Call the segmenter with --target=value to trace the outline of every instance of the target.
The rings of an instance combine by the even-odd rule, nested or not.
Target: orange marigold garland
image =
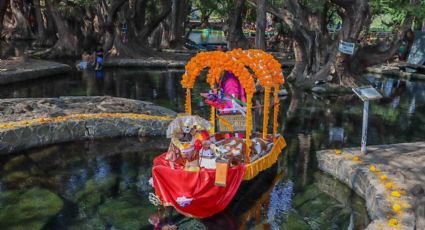
[[[236,58],[240,62],[252,69],[255,74],[255,77],[259,79],[259,83],[264,87],[271,87],[275,84],[283,84],[283,75],[281,71],[281,64],[271,55],[261,50],[250,49],[250,50],[235,49],[227,53]]]
[[[225,53],[220,51],[214,51],[208,52],[199,53],[191,59],[185,67],[186,71],[181,82],[184,88],[193,88],[196,79],[205,68],[209,67],[209,72],[207,75],[207,81],[211,87],[214,87],[214,84],[220,79],[221,75],[224,70],[229,71],[234,73],[247,93],[251,92],[251,93],[255,92],[255,85],[250,73],[243,64],[239,62],[236,58],[232,57],[229,53]]]

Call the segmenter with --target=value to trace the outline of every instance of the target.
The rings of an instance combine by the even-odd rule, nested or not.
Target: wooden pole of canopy
[[[187,88],[186,91],[185,109],[185,112],[190,115],[192,114],[191,101],[191,92],[190,88]]]
[[[270,98],[270,94],[271,88],[269,87],[265,87],[264,98],[263,121],[263,128],[262,135],[263,139],[265,139],[267,138],[267,134],[269,117],[269,112]]]
[[[253,95],[252,93],[248,93],[247,96],[247,100],[246,119],[246,148],[245,161],[246,163],[250,163],[250,157],[252,141],[251,138],[253,126],[252,115],[252,99]]]
[[[274,108],[273,125],[273,141],[276,141],[276,136],[278,128],[278,117],[280,106],[278,95],[279,87],[279,85],[275,85],[274,88],[274,96],[273,94],[274,100]]]
[[[214,133],[215,133],[215,114],[216,112],[215,107],[211,106],[210,118],[210,122],[212,126],[211,132]]]

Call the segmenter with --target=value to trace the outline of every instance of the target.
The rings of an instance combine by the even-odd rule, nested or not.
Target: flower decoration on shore
[[[376,165],[363,162],[365,167],[369,169],[369,171],[373,173],[385,187],[386,189],[386,199],[388,200],[389,204],[388,210],[389,214],[387,217],[388,223],[387,221],[388,229],[400,229],[403,225],[403,221],[404,209],[408,209],[412,207],[406,202],[406,198],[402,197],[406,195],[405,191],[396,184],[396,179],[392,178],[388,175],[384,174]],[[344,156],[345,159],[359,162],[362,161],[358,155],[353,156],[352,154],[345,153]],[[337,153],[336,151],[336,155],[340,155]]]
[[[398,220],[394,218],[392,218],[388,221],[388,225],[391,226],[397,226],[398,224]]]
[[[399,212],[401,210],[401,206],[400,205],[396,203],[396,204],[393,205],[393,211],[395,212]]]
[[[174,119],[174,118],[167,116],[162,116],[142,114],[126,113],[95,113],[91,114],[72,114],[64,116],[53,117],[39,118],[29,120],[25,120],[6,123],[0,124],[0,129],[11,129],[23,127],[27,126],[54,123],[58,123],[65,122],[71,120],[83,120],[90,119],[113,118],[123,118],[132,119],[151,120],[170,121]]]
[[[392,191],[391,194],[394,198],[395,197],[400,198],[401,196],[400,192],[396,191]]]
[[[361,158],[359,156],[355,156],[351,159],[356,162],[360,162],[361,160]]]

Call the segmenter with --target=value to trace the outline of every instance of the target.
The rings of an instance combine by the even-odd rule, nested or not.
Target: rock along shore
[[[336,154],[336,150],[325,150],[317,152],[317,156],[319,168],[323,171],[330,174],[347,185],[365,199],[367,208],[372,221],[367,229],[425,229],[425,142],[418,142],[414,143],[405,143],[389,145],[372,146],[368,147],[368,154],[365,156],[359,156],[360,150],[357,148],[352,148],[344,149],[342,154]]]
[[[10,60],[12,61],[4,60],[0,60],[0,85],[4,84],[8,84],[27,80],[40,78],[54,75],[66,73],[70,72],[72,69],[69,65],[54,62],[41,60],[30,59],[26,61],[20,61]]]
[[[61,98],[21,99],[6,99],[0,100],[0,154],[7,154],[35,147],[64,142],[108,137],[129,136],[151,136],[164,135],[169,122],[177,115],[174,111],[153,104],[149,102],[140,101],[121,98],[107,97],[59,97]]]

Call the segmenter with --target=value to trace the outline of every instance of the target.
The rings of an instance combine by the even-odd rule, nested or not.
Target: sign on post
[[[355,51],[355,43],[346,42],[341,40],[339,44],[339,51],[342,53],[350,55],[353,55]]]
[[[352,89],[359,98],[364,102],[363,113],[362,133],[361,146],[361,152],[362,154],[366,154],[367,150],[366,151],[367,135],[368,121],[369,101],[372,100],[382,99],[382,96],[376,89],[371,86],[366,86],[364,87],[354,88]]]

